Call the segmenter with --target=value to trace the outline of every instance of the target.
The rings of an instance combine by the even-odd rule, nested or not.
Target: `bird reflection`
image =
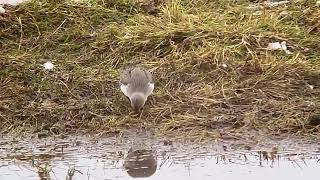
[[[157,167],[157,162],[156,158],[153,153],[152,150],[134,150],[136,151],[129,150],[127,157],[125,158],[124,167],[127,171],[128,175],[134,178],[149,177],[153,175],[156,171]]]

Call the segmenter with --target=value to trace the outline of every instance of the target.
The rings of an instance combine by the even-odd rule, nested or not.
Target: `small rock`
[[[6,12],[4,8],[1,6],[0,7],[0,14],[4,14]]]
[[[313,85],[309,85],[309,87],[312,91],[314,88],[314,86]]]
[[[45,63],[44,62],[43,66],[45,69],[46,70],[50,70],[54,68],[54,65],[49,61]]]
[[[280,43],[280,42],[269,43],[267,49],[270,50],[277,50],[281,49],[285,51],[286,54],[292,54],[292,52],[291,52],[287,49],[286,42],[284,41]]]
[[[282,49],[282,47],[280,43],[278,42],[274,42],[276,43],[269,43],[267,49],[271,50],[275,50]]]

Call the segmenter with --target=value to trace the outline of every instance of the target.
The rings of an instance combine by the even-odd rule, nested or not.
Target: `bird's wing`
[[[154,89],[154,83],[151,73],[147,70],[143,69],[145,76],[148,81],[147,86],[148,86],[146,90],[146,92],[147,96],[151,95]]]
[[[154,83],[148,83],[148,87],[146,91],[146,94],[147,96],[151,95],[154,89]]]
[[[127,96],[130,96],[132,90],[137,90],[136,88],[140,86],[138,89],[142,90],[148,97],[153,91],[154,89],[154,81],[153,81],[151,73],[143,68],[144,67],[137,66],[133,66],[131,65],[126,68],[122,73],[120,77],[120,88],[123,93]]]
[[[132,68],[128,68],[124,70],[123,71],[120,76],[120,85],[122,84],[126,85],[130,83],[131,79],[131,74]]]
[[[150,72],[144,69],[143,70],[145,75],[149,82],[150,83],[154,83],[153,80],[152,76]]]
[[[120,88],[120,89],[124,94],[125,96],[130,97],[130,93],[129,84],[131,80],[131,74],[132,68],[127,68],[123,70],[120,76],[119,84]]]

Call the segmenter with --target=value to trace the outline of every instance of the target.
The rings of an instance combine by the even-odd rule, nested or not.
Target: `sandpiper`
[[[129,65],[122,73],[120,77],[120,88],[123,93],[130,99],[131,103],[131,105],[134,111],[140,111],[143,107],[147,99],[152,93],[154,89],[154,84],[151,73],[142,67],[140,66]]]

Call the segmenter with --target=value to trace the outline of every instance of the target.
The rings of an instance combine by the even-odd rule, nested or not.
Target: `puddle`
[[[219,141],[203,144],[198,144],[187,142],[175,142],[159,140],[150,140],[134,138],[135,142],[130,141],[130,138],[105,138],[71,137],[66,139],[56,139],[52,138],[42,139],[22,139],[16,140],[8,138],[2,138],[0,142],[0,180],[7,180],[62,179],[92,180],[125,179],[141,178],[158,180],[169,179],[181,180],[190,179],[198,179],[207,180],[215,178],[225,180],[239,178],[267,180],[273,179],[292,178],[314,179],[320,172],[319,147],[317,143],[307,143],[303,140],[295,139],[285,139],[256,143],[252,146],[245,143]]]

